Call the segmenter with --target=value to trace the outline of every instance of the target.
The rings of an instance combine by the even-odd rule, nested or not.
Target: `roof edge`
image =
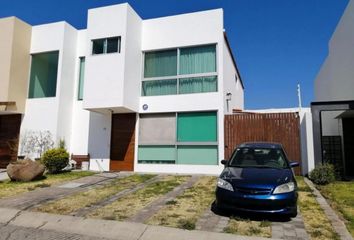
[[[231,56],[233,64],[240,79],[241,85],[243,89],[245,89],[243,81],[241,75],[237,66],[235,58],[233,53],[231,49],[231,47],[226,33],[225,31],[223,32],[225,43],[226,41],[226,45]]]

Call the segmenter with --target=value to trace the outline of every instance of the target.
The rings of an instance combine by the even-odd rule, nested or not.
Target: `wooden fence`
[[[272,142],[281,143],[285,150],[289,160],[301,162],[300,135],[300,128],[299,117],[297,113],[291,112],[293,113],[270,113],[262,114],[258,113],[254,114],[250,113],[246,114],[242,114],[226,115],[224,125],[225,123],[225,159],[229,159],[236,146],[244,142]],[[300,174],[301,170],[299,167],[295,169],[295,174]]]

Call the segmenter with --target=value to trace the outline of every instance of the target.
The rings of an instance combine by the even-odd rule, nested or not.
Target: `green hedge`
[[[317,167],[313,170],[310,172],[309,177],[315,184],[321,185],[325,185],[335,181],[335,170],[333,165],[329,164],[325,164]]]
[[[45,166],[49,173],[57,173],[61,172],[63,168],[64,168],[68,165],[69,161],[69,154],[65,149],[61,148],[57,148],[46,151],[42,156],[41,161]]]

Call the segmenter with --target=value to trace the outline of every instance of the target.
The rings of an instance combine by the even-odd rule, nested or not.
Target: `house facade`
[[[90,154],[90,170],[121,171],[197,173],[218,173],[223,167],[220,162],[224,157],[224,114],[232,113],[232,109],[243,109],[243,84],[224,30],[222,9],[218,9],[144,20],[127,4],[109,6],[88,10],[87,29],[78,30],[65,22],[60,22],[34,26],[29,25],[16,18],[8,18],[0,19],[0,34],[9,37],[8,42],[1,40],[0,47],[6,49],[11,45],[14,50],[0,57],[0,67],[7,67],[6,71],[0,71],[1,76],[0,83],[6,87],[0,89],[1,102],[0,117],[13,115],[20,116],[21,137],[30,132],[49,132],[55,142],[64,139],[69,152],[76,155]],[[10,29],[11,34],[7,34],[3,25]],[[33,157],[38,157],[38,153],[28,153]]]
[[[349,1],[348,5],[329,42],[329,52],[319,72],[315,81],[315,100],[311,105],[313,117],[314,146],[315,160],[316,165],[328,162],[334,164],[343,176],[354,177],[354,150],[353,146],[354,140],[354,70],[353,66],[354,62],[354,51],[353,47],[354,37],[354,1]]]

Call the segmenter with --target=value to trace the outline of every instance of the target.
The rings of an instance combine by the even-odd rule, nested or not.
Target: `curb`
[[[219,233],[193,230],[191,231],[167,227],[146,225],[141,223],[123,222],[105,220],[89,219],[78,217],[58,215],[36,212],[22,211],[14,209],[0,208],[0,224],[37,229],[77,234],[92,237],[96,237],[120,240],[158,240],[163,239],[186,240],[193,240],[197,239],[210,240],[264,240],[268,238],[242,236],[223,233]]]
[[[353,238],[347,229],[344,223],[338,216],[336,213],[330,206],[326,200],[322,195],[316,188],[312,182],[308,178],[304,178],[305,181],[311,189],[316,197],[316,200],[319,204],[326,215],[330,221],[332,226],[337,234],[339,235],[342,240],[353,240]]]

